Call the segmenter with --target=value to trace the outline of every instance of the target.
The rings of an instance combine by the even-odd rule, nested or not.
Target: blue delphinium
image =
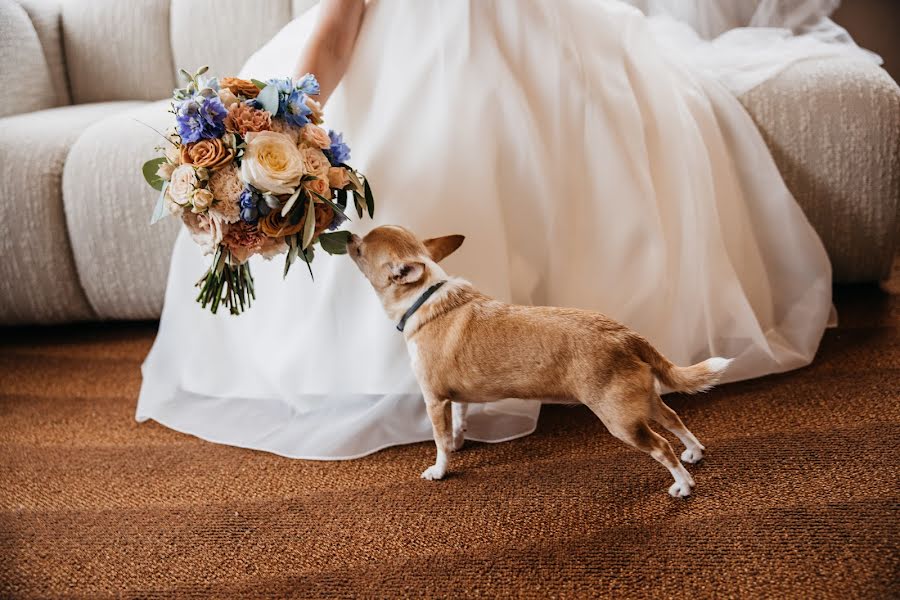
[[[307,95],[318,95],[320,92],[320,86],[315,76],[308,73],[299,79],[295,88]]]
[[[225,132],[224,120],[227,114],[226,108],[216,95],[213,93],[209,95],[199,95],[183,100],[176,108],[176,127],[182,143],[192,143],[204,139],[221,137]]]
[[[247,185],[240,194],[240,216],[243,221],[249,224],[256,224],[260,216],[264,216],[268,215],[271,209],[265,201],[262,194],[257,190]]]
[[[350,160],[350,150],[348,145],[344,143],[342,134],[333,130],[329,130],[329,136],[331,140],[331,146],[324,153],[334,167]]]
[[[312,111],[306,104],[306,95],[298,90],[293,90],[287,97],[284,103],[280,106],[279,113],[287,122],[300,128],[310,122],[308,117]]]
[[[329,231],[333,231],[339,228],[347,219],[345,216],[334,210],[334,216],[331,222],[327,228]]]

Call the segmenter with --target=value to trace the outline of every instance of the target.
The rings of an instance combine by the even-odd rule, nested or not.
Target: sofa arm
[[[30,18],[24,8],[12,0],[0,0],[0,71],[0,87],[9,100],[0,104],[0,117],[15,115],[50,108],[56,106],[56,94],[40,40]]]
[[[741,101],[757,124],[788,186],[823,241],[831,259],[835,282],[875,281],[887,276],[897,247],[900,194],[900,89],[884,70],[872,63],[855,59],[828,59],[799,62],[776,77],[743,95]]]

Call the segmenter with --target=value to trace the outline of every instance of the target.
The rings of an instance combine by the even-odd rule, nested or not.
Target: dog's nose
[[[358,247],[361,242],[361,238],[355,234],[351,234],[348,240],[347,245],[348,252],[352,255],[351,256],[355,255],[355,251]]]

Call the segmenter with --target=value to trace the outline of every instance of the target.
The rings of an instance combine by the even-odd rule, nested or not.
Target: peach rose
[[[219,82],[221,88],[226,88],[236,95],[242,95],[247,98],[256,98],[260,91],[252,81],[234,77],[224,77]]]
[[[339,167],[330,167],[328,174],[328,180],[330,187],[338,189],[344,189],[350,182],[346,169]]]
[[[262,191],[277,195],[290,194],[295,190],[303,174],[304,160],[300,151],[294,143],[285,135],[268,131],[264,131],[247,138],[247,144],[241,165],[241,176],[244,181]]]
[[[320,179],[327,180],[329,170],[331,165],[326,156],[319,149],[307,147],[303,147],[300,151],[302,156],[304,173],[314,176]]]
[[[321,179],[307,180],[302,184],[304,188],[326,198],[331,199],[331,190],[328,181]]]
[[[240,99],[228,88],[223,88],[218,91],[217,95],[220,100],[227,109],[236,104],[240,103]]]
[[[270,131],[277,132],[286,135],[293,140],[296,145],[300,143],[301,128],[295,126],[280,118],[275,118],[271,120]]]
[[[185,211],[181,217],[188,230],[192,238],[201,248],[206,255],[213,254],[221,243],[228,230],[229,225],[214,215],[206,214],[196,214],[190,211]]]
[[[259,132],[269,130],[271,125],[271,117],[269,113],[263,110],[255,109],[244,103],[237,103],[229,108],[228,113],[224,121],[225,126],[227,131],[236,132],[244,136],[249,132]]]
[[[234,157],[234,152],[231,147],[225,145],[221,139],[215,138],[211,139],[203,139],[197,142],[186,144],[181,147],[181,161],[185,164],[193,165],[196,167],[204,167],[210,169],[216,169],[230,163]]]
[[[331,140],[327,132],[322,128],[312,124],[306,124],[301,130],[301,141],[315,148],[323,149],[328,149],[331,144]]]
[[[212,193],[207,189],[200,188],[195,191],[192,198],[193,210],[195,212],[201,212],[207,209],[212,205],[214,198]]]
[[[156,175],[161,179],[166,181],[170,180],[173,173],[175,169],[175,165],[171,163],[167,162],[162,162],[159,166]]]

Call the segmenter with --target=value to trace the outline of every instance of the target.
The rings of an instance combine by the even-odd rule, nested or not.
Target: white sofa
[[[143,183],[139,165],[151,155],[160,138],[148,126],[164,129],[170,116],[165,112],[178,67],[195,68],[206,63],[217,74],[235,74],[247,57],[286,23],[314,2],[307,0],[0,0],[0,86],[6,92],[0,115],[0,324],[51,323],[98,319],[151,319],[160,314],[171,248],[179,224],[171,219],[148,226],[156,193]],[[887,273],[897,242],[900,193],[900,90],[884,71],[867,62],[807,60],[741,98],[765,136],[788,184],[826,243],[838,281],[875,281]],[[195,33],[199,26],[205,33],[201,39]]]

